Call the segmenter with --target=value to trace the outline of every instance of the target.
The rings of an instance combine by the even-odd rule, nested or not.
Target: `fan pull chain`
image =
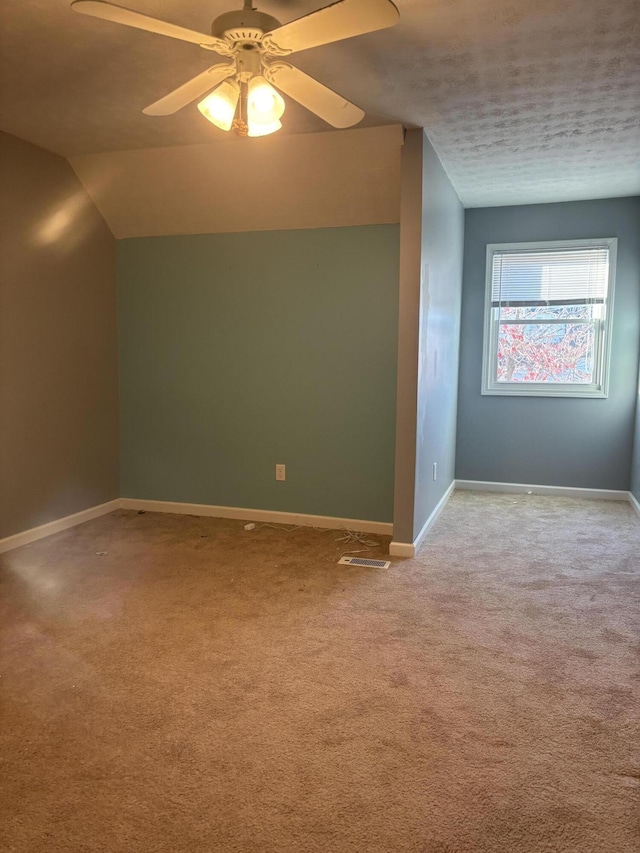
[[[240,137],[248,137],[248,124],[246,120],[247,90],[247,84],[241,81],[240,86],[240,98],[239,96],[237,111],[232,123],[232,130]]]

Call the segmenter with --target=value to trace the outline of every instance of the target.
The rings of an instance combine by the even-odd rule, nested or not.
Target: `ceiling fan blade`
[[[283,92],[334,127],[339,128],[351,127],[361,121],[365,114],[364,111],[321,83],[292,65],[284,62],[275,62],[266,67],[264,72],[266,79]]]
[[[331,5],[311,13],[274,30],[263,37],[263,43],[268,50],[283,55],[390,27],[396,24],[399,18],[399,13],[392,0],[340,0]]]
[[[173,114],[203,94],[211,90],[228,77],[235,73],[235,63],[223,63],[213,66],[185,83],[162,98],[143,109],[143,114],[157,116],[164,116]]]
[[[215,50],[220,47],[220,53],[228,53],[229,45],[224,40],[151,17],[102,0],[76,0],[70,5],[73,10],[82,14],[122,24],[139,29],[205,46]]]

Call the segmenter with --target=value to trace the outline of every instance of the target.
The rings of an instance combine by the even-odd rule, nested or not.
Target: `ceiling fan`
[[[279,130],[285,106],[281,91],[336,128],[351,127],[363,119],[364,111],[285,60],[292,53],[393,26],[399,20],[399,13],[392,0],[341,0],[284,25],[270,15],[254,9],[252,0],[244,0],[243,9],[220,14],[212,23],[212,34],[208,35],[135,12],[103,0],[75,0],[70,6],[76,12],[193,43],[225,57],[227,61],[214,65],[144,109],[144,114],[158,116],[171,115],[204,94],[209,93],[198,105],[200,112],[215,125],[225,131],[233,130],[240,136],[264,136]]]

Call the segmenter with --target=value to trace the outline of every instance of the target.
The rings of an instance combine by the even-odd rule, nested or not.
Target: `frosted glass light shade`
[[[240,93],[240,87],[236,81],[227,80],[208,95],[197,106],[203,116],[219,128],[225,131],[230,131],[237,106]]]
[[[247,111],[249,123],[271,125],[278,121],[284,113],[285,103],[281,95],[261,76],[255,76],[250,81],[248,85]]]
[[[248,137],[258,137],[271,134],[281,129],[282,125],[279,119],[269,123],[254,123],[249,118],[248,127]]]

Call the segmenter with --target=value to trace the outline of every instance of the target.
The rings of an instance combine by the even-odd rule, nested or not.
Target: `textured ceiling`
[[[367,116],[362,126],[397,122],[426,129],[465,206],[481,206],[640,194],[640,0],[477,0],[396,0],[402,16],[397,28],[297,54],[291,60],[365,109]],[[194,105],[169,118],[145,117],[141,109],[216,61],[215,56],[192,45],[71,13],[68,0],[4,0],[0,6],[0,128],[65,156],[120,150],[226,141],[229,137],[203,120]],[[119,0],[138,11],[206,32],[214,16],[241,5],[239,0]],[[327,3],[322,0],[263,0],[258,7],[285,22]],[[313,133],[329,129],[323,122],[289,100],[283,133]]]

